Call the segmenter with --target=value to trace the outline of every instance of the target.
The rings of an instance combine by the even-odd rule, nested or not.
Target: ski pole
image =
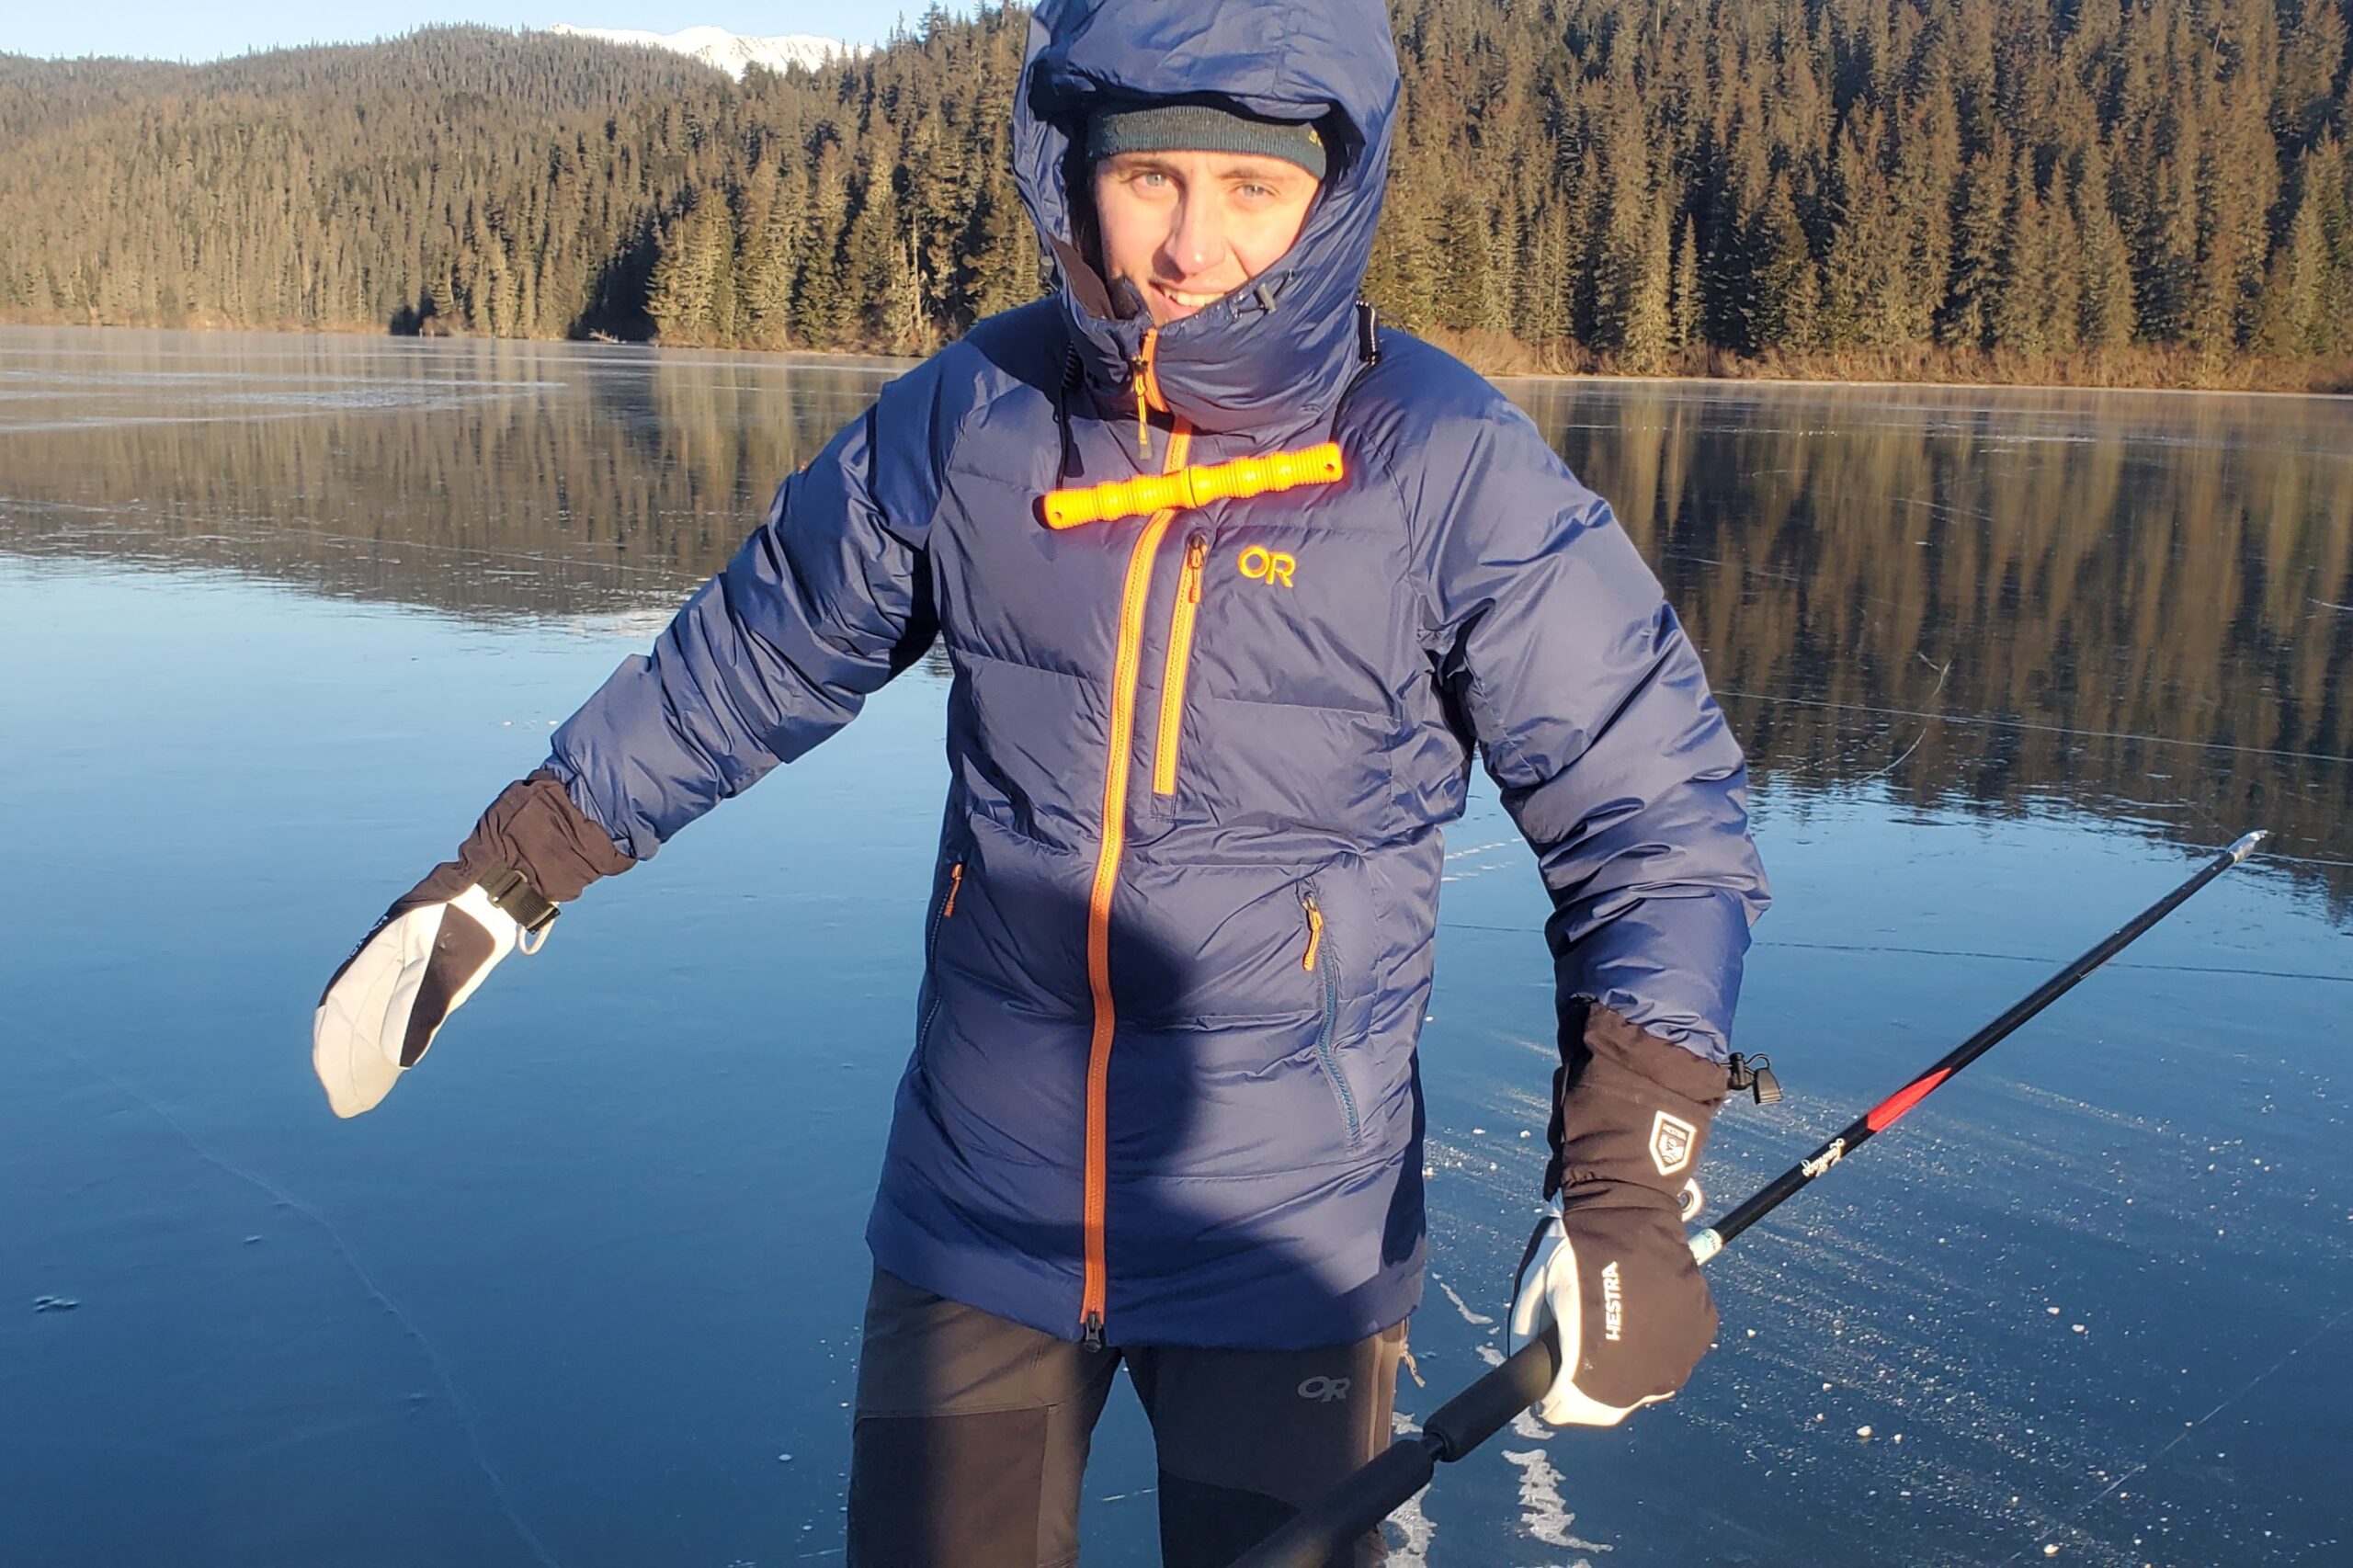
[[[1323,1568],[1430,1482],[1438,1463],[1458,1461],[1545,1394],[1559,1372],[1561,1355],[1556,1331],[1551,1326],[1431,1415],[1419,1434],[1398,1441],[1233,1564],[1233,1568]],[[1704,1265],[1744,1231],[1900,1119],[1957,1073],[2028,1021],[2224,871],[2246,859],[2268,833],[2260,829],[2245,834],[2174,890],[2064,968],[1802,1160],[1689,1240],[1695,1260]]]

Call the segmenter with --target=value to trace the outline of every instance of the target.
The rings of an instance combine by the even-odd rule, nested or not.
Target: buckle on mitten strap
[[[493,868],[476,881],[492,904],[517,921],[524,937],[540,937],[561,912],[559,906],[534,890],[523,871],[503,865]],[[537,951],[540,942],[518,938],[518,948],[528,955]]]

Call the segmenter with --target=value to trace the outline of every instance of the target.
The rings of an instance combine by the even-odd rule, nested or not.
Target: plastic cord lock
[[[1778,1104],[1783,1097],[1781,1089],[1771,1070],[1769,1057],[1763,1054],[1746,1057],[1735,1052],[1728,1060],[1729,1087],[1733,1092],[1746,1090],[1752,1093],[1756,1104],[1763,1106]]]

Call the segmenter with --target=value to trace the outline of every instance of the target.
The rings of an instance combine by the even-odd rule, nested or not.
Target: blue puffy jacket
[[[1356,301],[1380,209],[1399,80],[1381,2],[1048,3],[1038,10],[1014,120],[1021,191],[1062,275],[1057,296],[991,319],[895,382],[781,491],[740,554],[557,733],[552,763],[576,802],[635,858],[849,722],[866,697],[941,640],[953,667],[945,738],[951,770],[915,1025],[868,1239],[879,1265],[917,1285],[1056,1335],[1142,1344],[1296,1347],[1357,1339],[1402,1320],[1420,1297],[1424,1232],[1417,1035],[1429,995],[1444,824],[1461,813],[1474,745],[1540,860],[1561,998],[1591,997],[1702,1056],[1724,1056],[1748,929],[1766,894],[1745,824],[1744,761],[1661,589],[1602,501],[1578,484],[1529,421],[1478,375],[1401,332],[1369,333]],[[1248,286],[1157,333],[1153,366],[1166,411],[1140,451],[1133,385],[1149,319],[1116,320],[1072,242],[1071,136],[1093,106],[1205,93],[1269,117],[1320,118],[1331,169],[1297,244]],[[1341,481],[1058,529],[1040,521],[1048,491],[1328,441],[1343,449]]]

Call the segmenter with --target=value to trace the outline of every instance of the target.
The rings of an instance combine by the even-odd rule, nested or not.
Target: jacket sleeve
[[[1459,724],[1475,738],[1506,809],[1535,851],[1555,910],[1545,925],[1564,1028],[1576,1028],[1587,998],[1710,1061],[1725,1059],[1750,926],[1769,898],[1747,825],[1744,756],[1707,685],[1699,660],[1654,576],[1604,501],[1585,488],[1516,407],[1499,405],[1439,440],[1406,501],[1416,520],[1426,581],[1425,635],[1442,692]]]
[[[550,764],[573,799],[632,859],[647,859],[681,827],[834,733],[858,713],[866,698],[920,657],[938,631],[926,544],[943,460],[936,359],[885,388],[876,403],[779,488],[766,517],[726,567],[687,600],[648,655],[630,657],[555,734]]]

